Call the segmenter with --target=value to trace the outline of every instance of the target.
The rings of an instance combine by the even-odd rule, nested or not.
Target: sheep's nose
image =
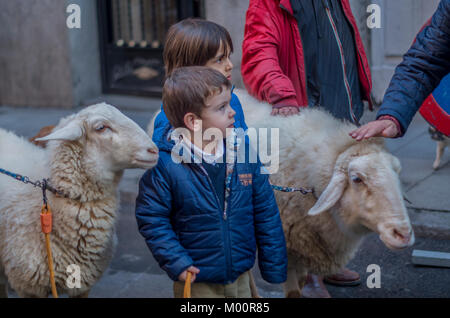
[[[156,147],[150,147],[152,148],[147,148],[147,152],[151,154],[155,154],[154,155],[158,154],[158,148]]]
[[[392,236],[396,239],[406,244],[410,241],[412,234],[412,230],[407,231],[400,229],[394,228],[392,232]]]

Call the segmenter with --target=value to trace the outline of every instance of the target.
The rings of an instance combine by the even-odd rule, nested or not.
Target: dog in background
[[[436,130],[435,128],[430,126],[428,130],[431,136],[431,138],[437,142],[436,152],[436,156],[435,160],[433,164],[433,169],[436,170],[439,168],[440,162],[443,154],[446,147],[450,145],[450,138],[445,136],[445,135]]]
[[[50,134],[53,130],[55,126],[51,125],[53,126],[46,126],[40,129],[40,130],[37,135],[29,139],[29,141],[38,146],[42,148],[46,148],[47,141],[36,141],[37,138],[41,138],[46,136]]]

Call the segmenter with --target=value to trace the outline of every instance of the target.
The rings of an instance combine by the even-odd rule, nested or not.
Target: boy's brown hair
[[[174,128],[185,127],[184,120],[184,115],[190,112],[200,117],[202,111],[206,104],[206,100],[211,96],[221,93],[224,87],[231,90],[231,84],[225,76],[220,72],[211,68],[202,66],[190,66],[175,69],[167,78],[163,88],[162,97],[163,109],[170,123]]]
[[[210,21],[199,19],[185,19],[171,26],[168,31],[165,42],[163,55],[165,68],[166,72],[166,76],[169,76],[175,68],[186,66],[204,66],[210,59],[215,57],[222,44],[224,47],[224,53],[227,57],[233,50],[232,40],[229,33],[224,27]]]

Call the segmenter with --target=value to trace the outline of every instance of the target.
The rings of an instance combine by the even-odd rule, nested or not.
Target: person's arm
[[[243,51],[241,70],[244,82],[250,94],[273,105],[274,109],[283,108],[294,108],[294,113],[297,112],[298,107],[295,89],[290,79],[285,75],[281,69],[278,56],[280,32],[270,12],[256,5],[250,5],[246,15],[246,20],[244,38],[242,47]],[[288,111],[283,110],[283,113]]]
[[[261,164],[259,161],[253,174],[253,203],[256,241],[258,248],[258,263],[263,278],[270,283],[283,283],[287,277],[287,257],[286,244],[280,216],[278,208],[273,191],[269,182],[269,174],[261,174]]]
[[[412,119],[426,98],[435,88],[443,77],[450,72],[450,0],[442,0],[439,5],[431,20],[431,24],[423,29],[417,36],[415,42],[404,56],[402,62],[397,67],[385,95],[383,102],[377,115],[377,120],[369,123],[349,133],[353,138],[360,140],[372,137],[398,137],[405,133]],[[385,116],[393,117],[399,122],[400,127],[394,125],[394,121]]]
[[[162,269],[165,270],[171,279],[176,281],[182,273],[193,265],[193,261],[184,248],[179,242],[174,231],[170,221],[170,214],[172,209],[171,202],[172,197],[169,182],[170,178],[161,160],[156,167],[146,172],[141,179],[139,185],[139,193],[136,202],[136,207],[135,211],[138,227],[141,234],[144,238],[150,250]]]

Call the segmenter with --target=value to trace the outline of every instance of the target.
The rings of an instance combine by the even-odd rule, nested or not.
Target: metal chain
[[[275,190],[285,192],[300,192],[304,195],[308,194],[309,193],[315,194],[314,189],[308,189],[302,188],[288,187],[284,187],[276,185],[271,185],[271,187]]]
[[[4,174],[26,184],[30,184],[43,190],[44,200],[44,202],[46,202],[46,198],[45,191],[48,190],[54,194],[63,197],[67,198],[70,197],[63,192],[64,191],[58,190],[56,189],[49,184],[49,179],[45,179],[34,181],[34,182],[29,179],[29,177],[14,173],[8,171],[1,168],[0,169],[0,173]]]

